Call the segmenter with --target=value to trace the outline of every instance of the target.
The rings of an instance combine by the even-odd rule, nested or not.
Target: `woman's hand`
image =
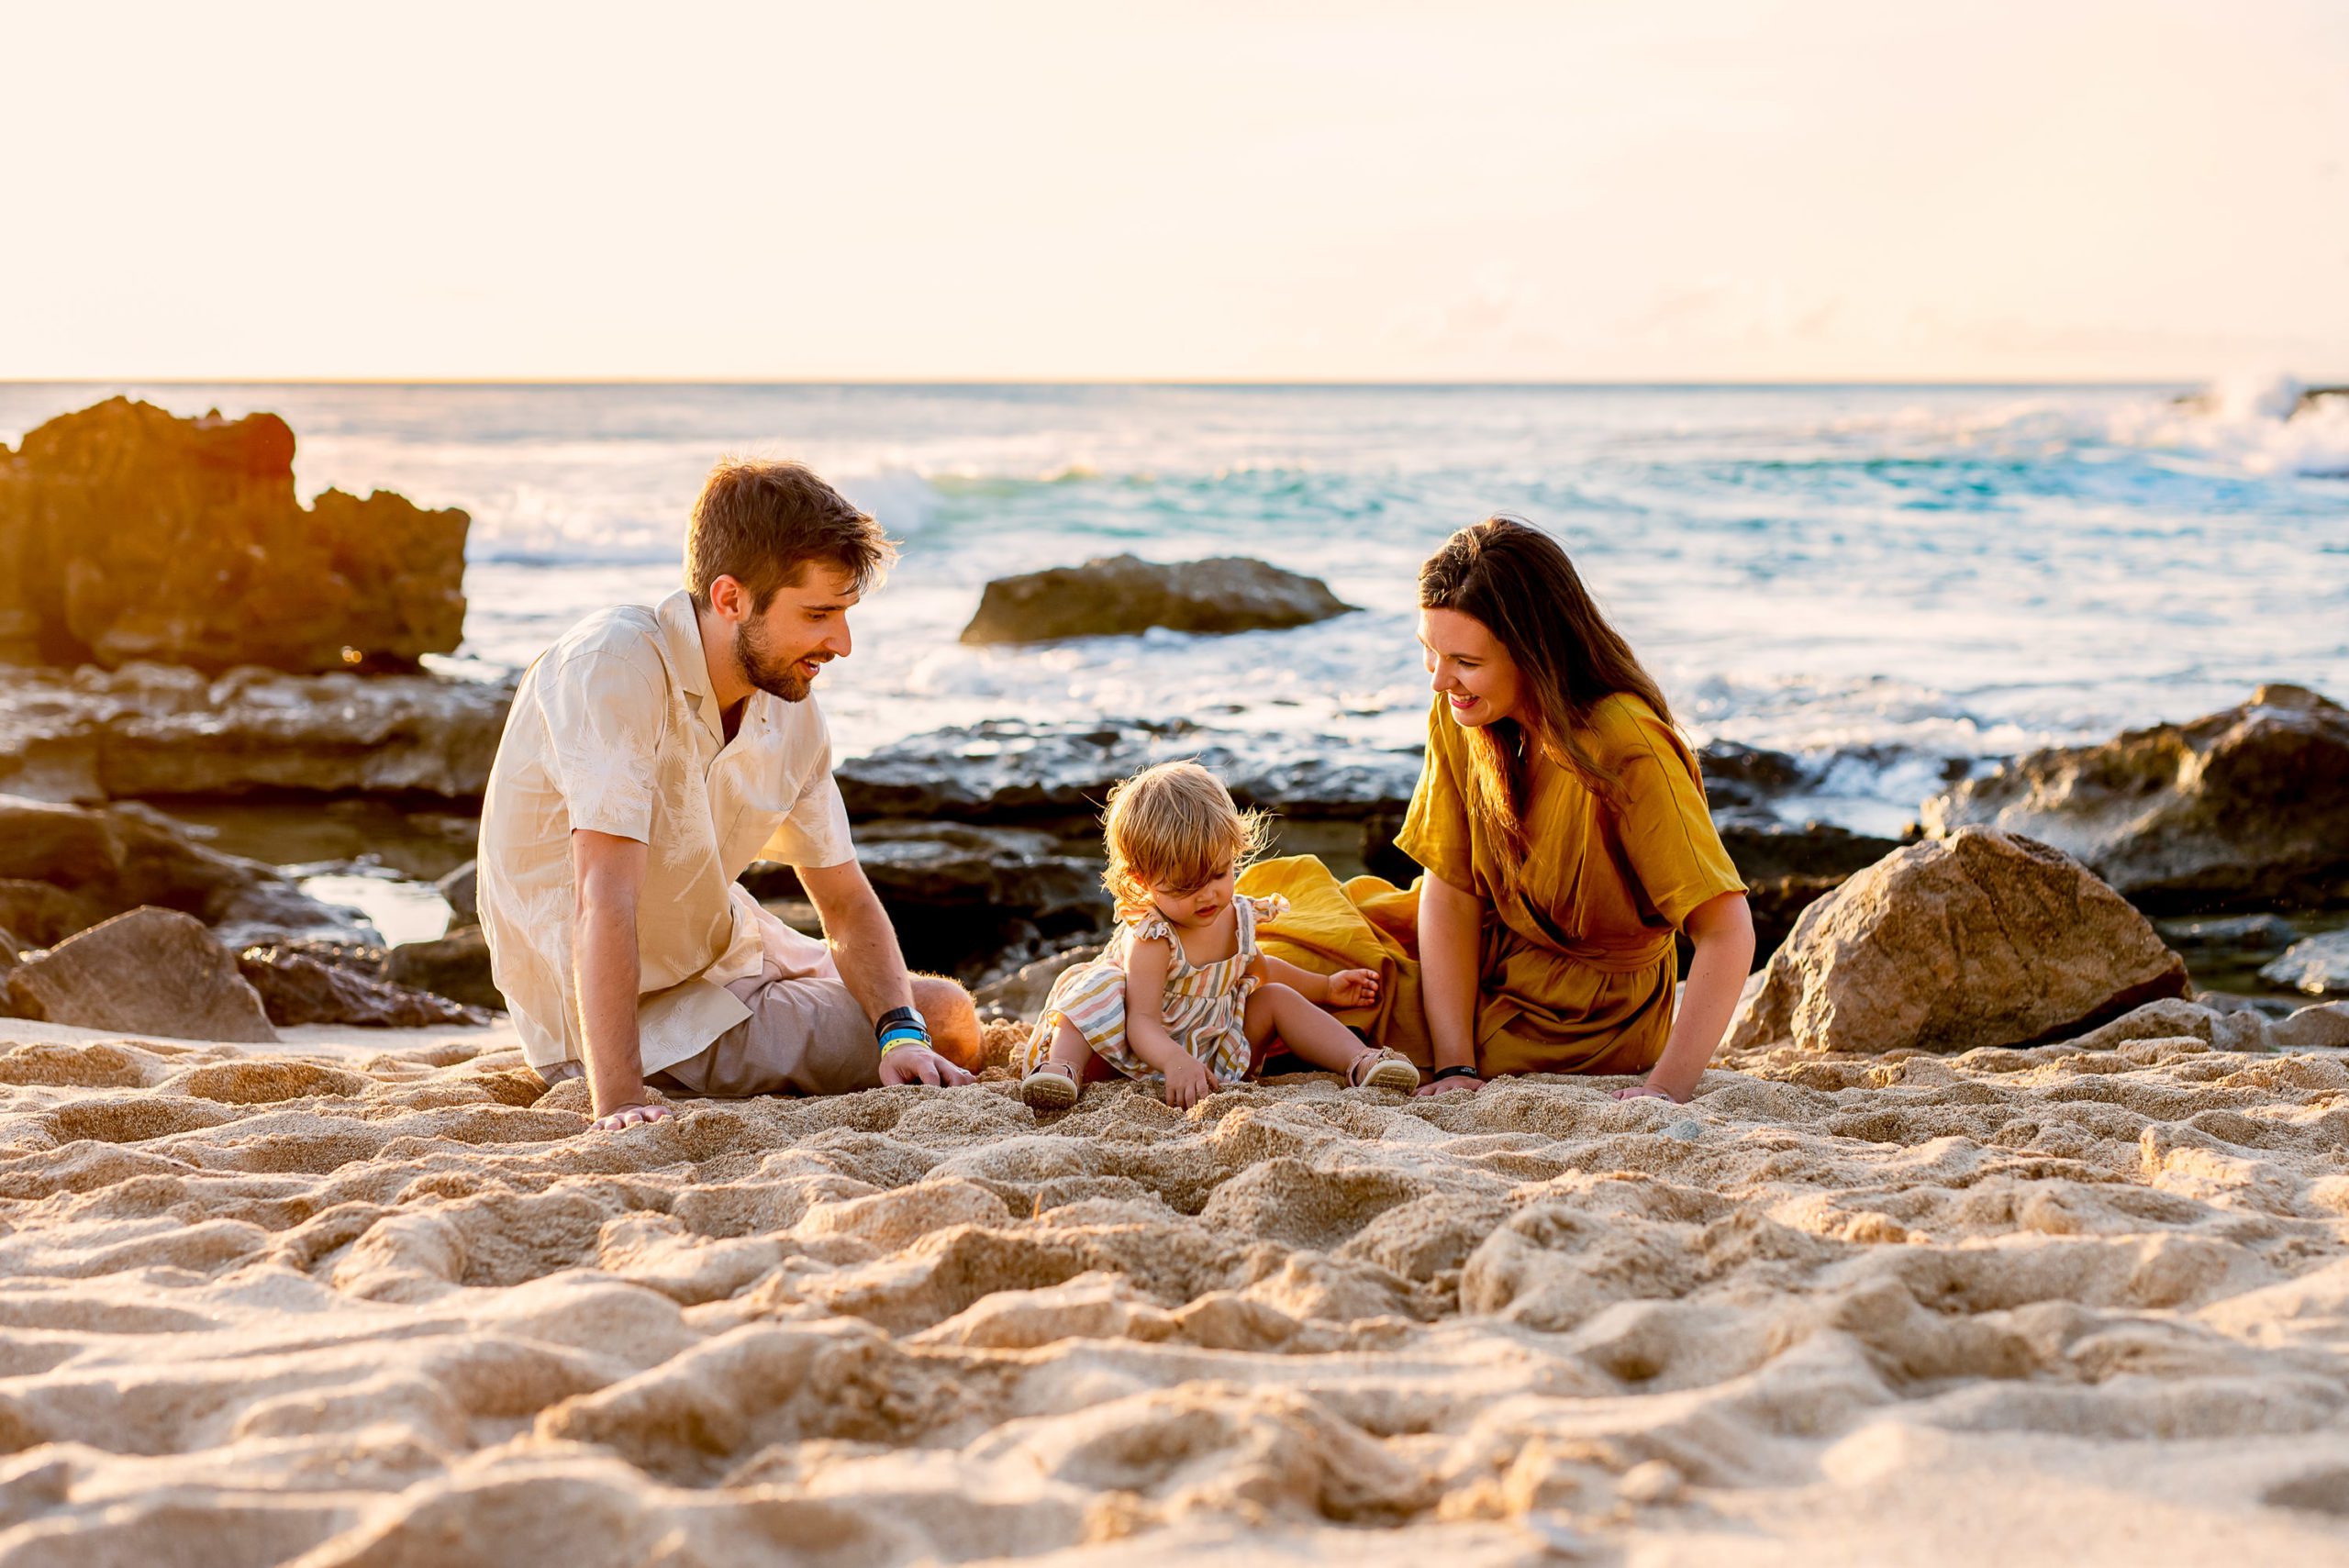
[[[1202,1062],[1186,1054],[1164,1069],[1164,1097],[1167,1104],[1178,1109],[1186,1109],[1215,1092],[1215,1080]]]
[[[1327,995],[1325,1006],[1339,1010],[1374,1006],[1378,996],[1379,980],[1377,972],[1370,969],[1349,969],[1333,973],[1326,977]]]
[[[1650,1084],[1643,1084],[1639,1085],[1612,1091],[1610,1097],[1616,1100],[1624,1101],[1648,1097],[1661,1098],[1675,1104],[1686,1104],[1686,1096],[1677,1095],[1667,1089]]]
[[[623,1106],[592,1121],[587,1130],[597,1131],[617,1131],[634,1125],[647,1124],[670,1118],[674,1113],[670,1106],[656,1102],[637,1102]]]

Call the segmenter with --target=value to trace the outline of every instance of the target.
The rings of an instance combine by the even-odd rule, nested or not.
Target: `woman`
[[[1426,762],[1396,845],[1427,870],[1409,895],[1366,877],[1338,889],[1315,862],[1265,862],[1249,874],[1247,892],[1288,894],[1299,917],[1264,933],[1266,949],[1319,966],[1385,958],[1394,1003],[1365,1021],[1376,1038],[1434,1069],[1421,1095],[1476,1090],[1494,1074],[1533,1072],[1646,1073],[1645,1082],[1617,1095],[1687,1099],[1722,1035],[1751,963],[1754,943],[1742,885],[1713,828],[1694,756],[1675,731],[1663,694],[1593,603],[1561,546],[1529,524],[1499,516],[1456,533],[1421,568],[1419,634],[1433,689]],[[1675,929],[1691,938],[1695,957],[1675,1017]]]

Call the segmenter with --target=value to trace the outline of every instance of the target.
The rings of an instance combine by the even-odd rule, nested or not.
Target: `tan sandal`
[[[1408,1094],[1419,1087],[1420,1077],[1416,1066],[1392,1050],[1381,1049],[1365,1052],[1355,1060],[1348,1073],[1349,1082],[1357,1088],[1389,1089]]]
[[[1075,1068],[1048,1059],[1041,1062],[1021,1080],[1019,1092],[1023,1103],[1039,1111],[1057,1111],[1071,1108],[1079,1099],[1080,1089]]]

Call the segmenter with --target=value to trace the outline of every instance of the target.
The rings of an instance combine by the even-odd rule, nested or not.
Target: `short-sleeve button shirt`
[[[604,610],[577,625],[532,665],[520,682],[485,791],[478,858],[478,906],[494,972],[533,1068],[584,1059],[573,968],[575,894],[570,833],[585,828],[645,842],[650,852],[638,907],[641,1070],[649,1075],[700,1052],[749,1013],[726,984],[761,973],[760,911],[735,879],[754,858],[819,868],[854,859],[845,808],[832,774],[829,733],[816,702],[752,693],[730,743],[725,738],[690,595],[681,590],[658,605]]]

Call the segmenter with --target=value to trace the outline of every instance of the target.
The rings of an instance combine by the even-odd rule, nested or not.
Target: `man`
[[[871,518],[796,463],[726,462],[711,473],[693,511],[685,546],[685,588],[653,607],[619,607],[587,617],[534,663],[520,683],[486,789],[478,860],[478,904],[496,983],[508,1000],[530,1065],[546,1081],[585,1075],[599,1131],[666,1118],[645,1086],[707,1095],[827,1094],[887,1084],[969,1084],[980,1044],[972,1001],[953,981],[908,974],[891,924],[854,857],[824,721],[810,694],[823,664],[851,652],[848,612],[894,560],[895,548]],[[827,941],[801,935],[760,907],[734,880],[755,857],[793,864],[820,917]]]

